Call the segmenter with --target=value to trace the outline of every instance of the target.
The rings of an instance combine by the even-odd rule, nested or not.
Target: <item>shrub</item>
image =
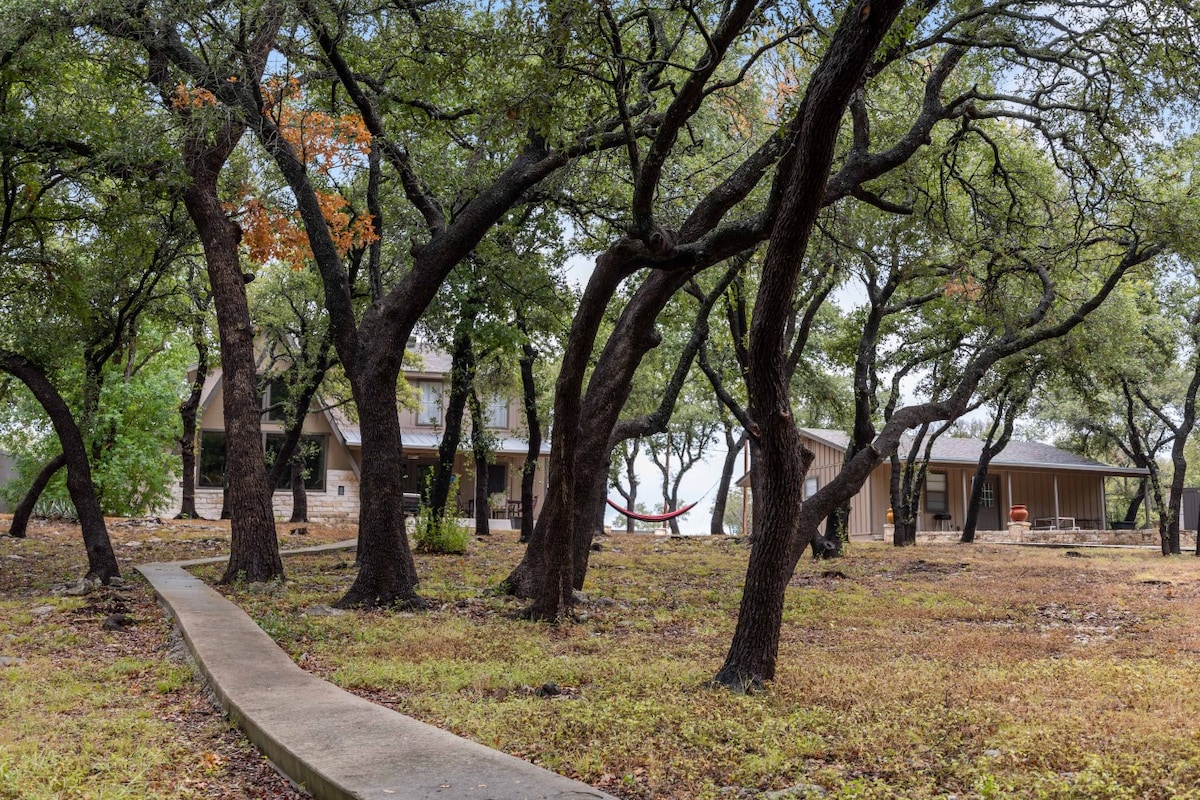
[[[459,524],[455,518],[447,515],[435,516],[426,511],[416,518],[414,533],[417,551],[433,553],[449,553],[458,554],[465,553],[470,539],[470,532]]]

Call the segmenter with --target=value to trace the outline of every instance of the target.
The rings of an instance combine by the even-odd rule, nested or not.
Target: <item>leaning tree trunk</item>
[[[30,487],[14,510],[8,536],[16,538],[26,538],[28,523],[39,499],[52,478],[61,469],[66,465],[66,454],[60,453],[45,464],[35,477]]]
[[[521,489],[521,504],[522,512],[520,542],[528,542],[532,536],[534,528],[534,517],[536,501],[534,494],[537,465],[541,450],[542,434],[537,405],[536,385],[533,367],[538,353],[527,340],[523,345],[523,356],[519,361],[522,385],[523,405],[529,437],[527,453],[522,466]],[[524,331],[524,323],[518,318],[519,323]]]
[[[121,573],[108,535],[98,497],[92,480],[86,444],[69,408],[42,368],[20,355],[7,351],[0,351],[0,370],[13,375],[27,387],[47,414],[62,447],[67,469],[67,487],[78,516],[88,558],[87,578],[99,580],[105,584]]]
[[[799,528],[804,503],[800,492],[813,456],[804,446],[791,411],[789,388],[785,380],[787,300],[793,297],[832,162],[842,116],[874,52],[904,4],[903,0],[875,0],[873,4],[848,8],[834,34],[827,55],[817,67],[794,123],[787,132],[788,153],[780,163],[773,191],[781,200],[762,270],[755,315],[751,326],[747,383],[751,416],[758,430],[752,479],[755,499],[754,536],[735,633],[724,663],[714,681],[741,691],[774,678],[785,592],[794,564],[794,547],[807,547]]]
[[[444,424],[443,436],[439,446],[438,464],[434,472],[429,494],[429,511],[434,518],[441,518],[445,512],[454,475],[454,467],[462,433],[462,421],[468,396],[475,379],[475,364],[472,340],[468,326],[464,326],[456,338],[451,367],[451,387]]]
[[[726,428],[725,432],[727,447],[727,453],[722,466],[722,470],[710,524],[710,535],[721,536],[725,534],[724,520],[733,473],[736,467],[738,457],[742,452],[747,437],[744,431],[735,440],[730,429]]]

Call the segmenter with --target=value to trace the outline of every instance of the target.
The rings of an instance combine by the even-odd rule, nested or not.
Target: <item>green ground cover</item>
[[[420,556],[421,591],[436,604],[430,612],[320,615],[352,580],[351,554],[294,557],[286,587],[247,587],[232,594],[303,666],[375,701],[629,798],[744,798],[796,786],[820,787],[832,798],[1200,798],[1200,610],[1200,562],[1193,558],[1165,559],[1147,551],[1092,550],[1073,552],[981,546],[927,545],[901,550],[879,544],[855,544],[848,559],[829,563],[802,562],[789,593],[779,676],[766,693],[739,697],[705,685],[721,663],[734,623],[747,549],[733,540],[611,536],[594,556],[580,622],[552,627],[516,620],[520,603],[493,591],[521,552],[510,534],[496,534],[461,556]]]

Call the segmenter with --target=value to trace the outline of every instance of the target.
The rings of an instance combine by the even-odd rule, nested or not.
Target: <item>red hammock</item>
[[[610,499],[606,498],[606,502],[613,508],[621,514],[636,520],[647,522],[664,522],[684,514],[691,510],[698,502],[694,502],[686,505],[676,510],[660,514],[643,514],[623,508],[617,505]]]

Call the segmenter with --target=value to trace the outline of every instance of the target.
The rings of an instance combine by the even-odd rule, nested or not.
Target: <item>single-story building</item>
[[[306,480],[309,519],[316,521],[357,521],[362,455],[360,430],[343,408],[322,408],[307,415],[303,424],[304,444],[308,450],[309,476]],[[421,366],[403,373],[416,399],[415,408],[400,409],[401,437],[406,468],[404,492],[413,498],[426,492],[428,475],[436,465],[446,409],[451,365],[449,356],[436,351],[422,350]],[[485,408],[494,458],[485,477],[493,518],[510,520],[521,516],[521,474],[528,447],[527,439],[520,436],[524,418],[519,400],[507,397],[492,397]],[[198,513],[205,518],[217,518],[221,510],[225,452],[222,375],[219,369],[207,378],[203,391],[196,479],[196,504]],[[474,460],[463,448],[470,442],[467,433],[456,457],[455,473],[459,478],[458,505],[461,516],[473,514]],[[263,398],[262,434],[266,452],[277,449],[283,437],[282,419],[272,412],[271,385]],[[535,476],[535,515],[539,499],[546,497],[545,484],[549,453],[549,437],[545,437]],[[273,504],[277,518],[291,516],[292,493],[286,484],[276,488]],[[170,514],[180,508],[179,488]]]
[[[976,528],[981,531],[1005,530],[1012,505],[1025,505],[1032,529],[1108,529],[1106,479],[1112,477],[1144,478],[1148,472],[1143,469],[1112,466],[1038,442],[1012,441],[991,461],[983,491]],[[972,481],[984,443],[980,439],[940,437],[933,445],[917,521],[918,530],[931,532],[961,530],[969,500]],[[853,539],[882,538],[890,504],[891,462],[885,461],[874,469],[851,503],[850,534]],[[802,438],[815,457],[803,488],[806,497],[816,492],[841,470],[850,436],[842,431],[823,429],[801,429]]]

